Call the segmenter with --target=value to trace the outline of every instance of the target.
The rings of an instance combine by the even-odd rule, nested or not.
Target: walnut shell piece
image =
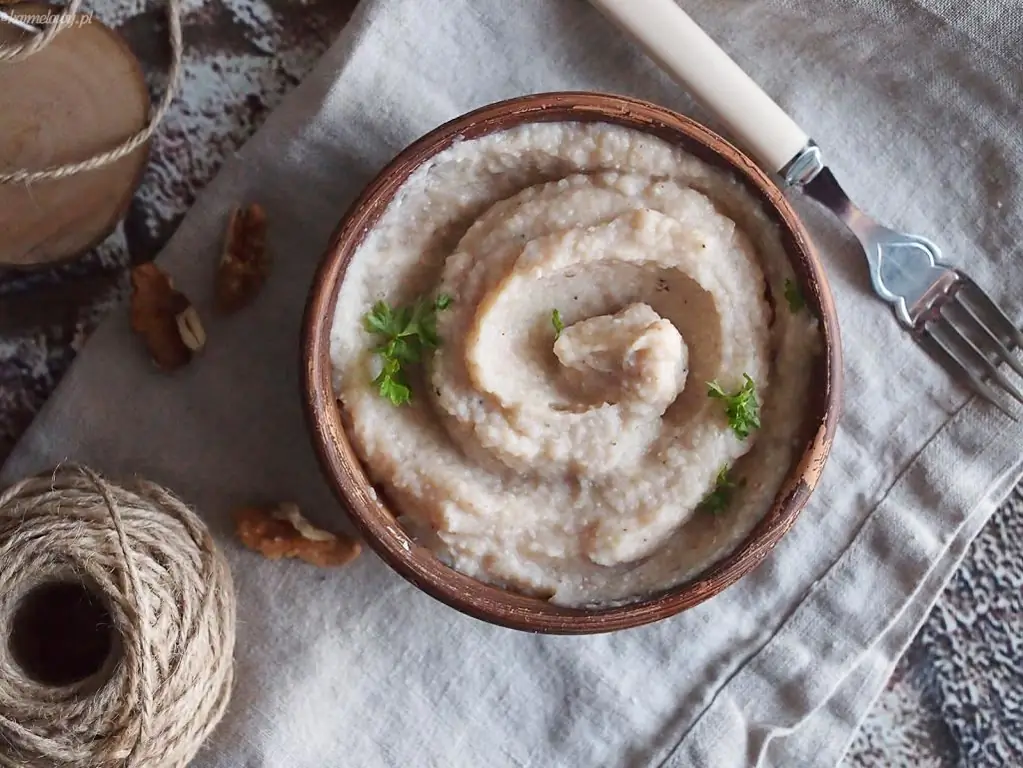
[[[135,266],[131,272],[132,291],[130,313],[131,328],[142,337],[151,356],[158,367],[166,371],[172,371],[187,364],[195,353],[205,345],[205,335],[198,314],[185,295],[174,288],[171,278],[152,262]]]
[[[180,336],[187,347],[193,352],[199,352],[205,347],[206,335],[198,313],[193,306],[189,306],[175,317]]]
[[[255,203],[244,207],[236,206],[231,212],[225,236],[224,245],[215,278],[215,300],[217,308],[222,312],[231,313],[239,310],[250,303],[260,291],[270,271],[270,262],[266,249],[266,215],[264,209]]]
[[[237,534],[243,545],[272,560],[284,558],[297,558],[318,567],[334,567],[343,566],[355,560],[361,554],[361,546],[358,541],[342,534],[330,533],[315,527],[300,515],[297,505],[286,503],[272,509],[247,507],[236,510],[234,516]]]

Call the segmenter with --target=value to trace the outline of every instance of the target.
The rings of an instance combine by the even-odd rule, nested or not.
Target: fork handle
[[[655,62],[684,87],[706,108],[714,113],[768,171],[784,172],[812,143],[807,134],[672,0],[589,0],[594,6],[640,45]]]

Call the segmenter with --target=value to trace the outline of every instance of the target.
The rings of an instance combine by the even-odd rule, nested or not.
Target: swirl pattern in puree
[[[819,339],[815,319],[771,300],[791,273],[775,229],[750,194],[731,178],[660,140],[629,129],[603,124],[531,124],[450,147],[413,175],[355,254],[342,287],[331,337],[337,390],[356,449],[411,531],[454,567],[477,578],[572,605],[628,600],[686,579],[731,550],[767,510],[797,450],[796,437]],[[395,305],[443,293],[454,302],[437,316],[441,345],[412,380],[413,402],[400,408],[381,398],[371,383],[375,375],[374,338],[362,329],[361,316],[380,298]],[[707,381],[735,390],[747,374],[756,382],[763,427],[741,440],[729,426],[721,401],[707,397]],[[724,512],[712,516],[699,508],[724,466],[745,483]],[[559,334],[551,322],[556,309],[565,327]]]

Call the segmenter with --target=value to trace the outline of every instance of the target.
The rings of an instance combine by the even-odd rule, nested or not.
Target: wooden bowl
[[[636,99],[601,94],[565,92],[525,96],[483,107],[437,128],[405,149],[371,182],[342,218],[314,279],[303,322],[302,373],[306,413],[314,445],[327,480],[368,544],[397,572],[430,595],[467,614],[492,623],[527,631],[568,634],[596,633],[638,626],[677,614],[717,594],[757,566],[793,524],[815,486],[829,452],[839,416],[842,372],[839,331],[835,307],[821,264],[798,217],[778,187],[749,158],[710,130],[670,110]],[[620,125],[654,135],[732,173],[755,192],[777,224],[810,310],[820,318],[825,350],[817,364],[806,410],[804,450],[793,464],[771,509],[734,551],[694,579],[663,592],[620,606],[595,609],[568,608],[489,585],[450,569],[404,531],[382,497],[375,492],[345,432],[340,406],[332,388],[328,339],[339,290],[351,257],[404,182],[421,164],[450,146],[456,138],[471,139],[526,123],[545,121],[597,121]]]

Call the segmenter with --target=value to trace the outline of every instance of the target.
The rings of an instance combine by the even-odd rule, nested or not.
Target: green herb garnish
[[[748,374],[744,374],[745,383],[736,392],[729,394],[716,382],[708,382],[708,396],[723,401],[725,405],[725,413],[729,424],[737,436],[741,439],[747,438],[753,429],[760,429],[760,408],[756,394],[755,384]]]
[[[383,301],[378,301],[364,317],[364,327],[381,338],[383,342],[373,349],[381,358],[382,370],[372,383],[378,388],[380,395],[399,407],[411,400],[411,391],[406,376],[405,366],[421,362],[424,350],[438,347],[440,343],[436,328],[436,312],[448,308],[452,302],[451,297],[442,293],[433,302],[420,298],[410,306],[393,309]]]
[[[729,477],[730,468],[724,465],[719,471],[717,475],[714,488],[704,498],[698,507],[702,510],[714,514],[722,512],[727,506],[731,500],[735,490],[743,486],[745,481],[736,482]]]
[[[411,391],[407,383],[399,359],[393,358],[386,358],[381,372],[372,382],[378,389],[382,397],[388,399],[395,405],[403,405],[411,400]]]
[[[555,340],[557,340],[560,336],[565,327],[558,309],[553,309],[551,316],[551,321],[555,331]]]
[[[797,313],[802,310],[806,306],[804,298],[797,284],[791,279],[787,278],[784,283],[784,288],[783,292],[786,300],[792,313]]]

